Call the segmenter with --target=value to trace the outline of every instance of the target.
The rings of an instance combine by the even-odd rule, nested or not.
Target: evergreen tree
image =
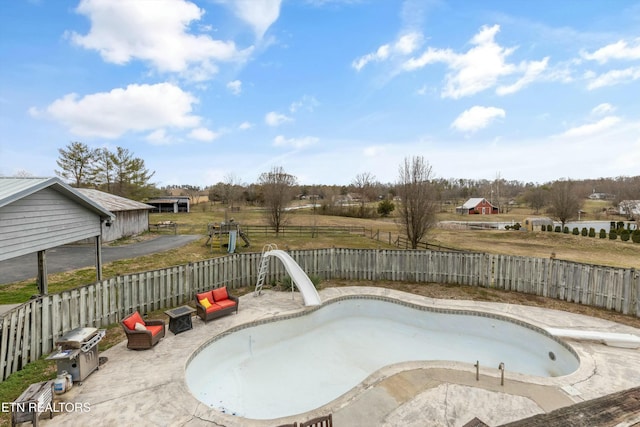
[[[95,176],[94,167],[94,163],[98,153],[98,149],[92,149],[82,142],[71,142],[66,148],[58,149],[60,156],[56,162],[61,171],[56,170],[55,174],[70,182],[71,185],[77,188],[93,185]]]

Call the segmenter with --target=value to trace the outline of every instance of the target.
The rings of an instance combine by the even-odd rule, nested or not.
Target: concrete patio
[[[200,346],[216,335],[234,326],[306,309],[299,293],[265,291],[260,297],[254,297],[251,293],[240,298],[240,312],[205,324],[197,317],[193,317],[193,329],[176,335],[167,330],[167,336],[152,349],[143,351],[128,350],[125,341],[101,353],[109,360],[83,382],[65,394],[57,397],[58,401],[74,403],[83,410],[55,413],[53,419],[43,418],[40,424],[47,426],[87,425],[98,426],[126,425],[131,426],[275,426],[288,422],[308,420],[317,416],[332,413],[335,426],[414,426],[435,425],[462,426],[476,417],[489,425],[499,425],[631,388],[640,386],[640,350],[609,347],[596,342],[566,341],[575,349],[581,360],[580,368],[570,375],[552,378],[534,377],[506,371],[504,387],[500,385],[500,378],[498,369],[484,368],[478,382],[472,363],[433,361],[401,363],[381,369],[346,394],[311,412],[273,420],[250,420],[223,413],[200,402],[192,396],[185,381],[185,367],[188,359]],[[324,302],[345,295],[375,295],[395,298],[424,306],[489,312],[521,320],[539,327],[572,328],[605,332],[630,333],[640,336],[640,330],[623,325],[581,315],[539,308],[495,303],[452,300],[438,300],[381,288],[365,287],[326,288],[319,293]],[[274,369],[287,369],[284,361],[275,360]]]

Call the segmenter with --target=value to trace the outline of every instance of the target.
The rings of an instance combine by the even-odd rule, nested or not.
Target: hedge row
[[[611,230],[608,234],[609,240],[616,240],[620,235],[620,240],[627,241],[630,239],[635,243],[640,243],[640,229],[638,229],[631,231],[627,228],[619,228],[615,230]],[[579,235],[591,237],[596,237],[596,230],[592,227],[588,229],[584,226],[581,230],[575,227],[570,231],[574,235]],[[569,229],[566,225],[565,227],[549,225],[548,226],[542,225],[541,228],[542,231],[551,231],[560,233],[569,234]],[[602,239],[607,238],[607,233],[604,229],[600,229],[598,236]]]

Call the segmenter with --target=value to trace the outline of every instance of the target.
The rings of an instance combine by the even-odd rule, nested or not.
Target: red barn
[[[491,203],[484,198],[471,198],[461,206],[456,208],[456,213],[463,214],[498,214],[499,212],[498,208],[493,206]]]

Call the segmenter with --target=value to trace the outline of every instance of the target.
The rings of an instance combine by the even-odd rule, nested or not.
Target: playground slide
[[[632,334],[620,333],[605,332],[569,329],[546,328],[547,332],[557,337],[581,340],[594,341],[603,343],[609,346],[627,348],[640,348],[640,337]]]
[[[307,275],[289,254],[282,250],[275,249],[264,253],[264,256],[274,256],[281,260],[286,270],[302,295],[305,306],[321,305],[320,297],[314,285]]]

